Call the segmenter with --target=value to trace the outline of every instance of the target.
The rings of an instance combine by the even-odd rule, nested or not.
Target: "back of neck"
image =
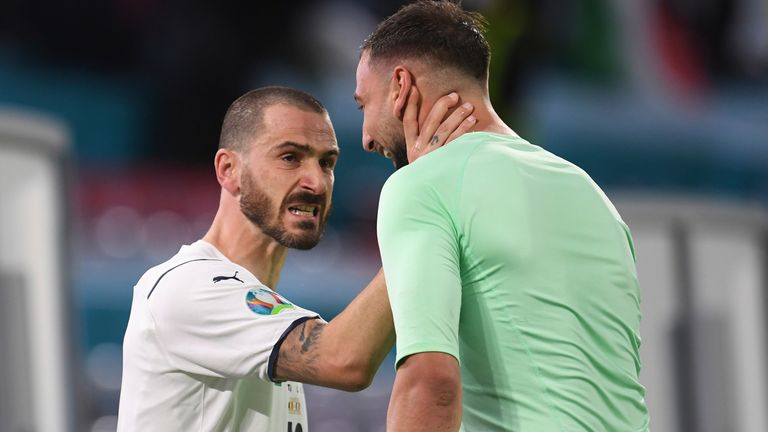
[[[469,102],[475,107],[472,113],[478,121],[470,131],[479,132],[489,132],[503,135],[518,136],[510,127],[505,124],[495,111],[488,97],[484,95],[469,95],[460,99],[458,106],[465,102]]]

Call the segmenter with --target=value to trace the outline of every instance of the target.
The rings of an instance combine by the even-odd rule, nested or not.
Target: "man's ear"
[[[215,156],[214,162],[217,179],[222,188],[232,195],[238,195],[240,191],[240,170],[241,162],[239,153],[223,148],[218,150]]]
[[[404,111],[407,103],[411,88],[414,84],[413,76],[409,70],[404,65],[399,65],[394,68],[393,72],[392,87],[391,91],[394,98],[393,111],[393,115],[400,120],[403,120]]]

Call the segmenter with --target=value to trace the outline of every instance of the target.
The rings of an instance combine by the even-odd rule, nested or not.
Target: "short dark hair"
[[[303,110],[319,113],[327,113],[325,107],[315,98],[306,92],[293,88],[278,86],[270,86],[252,90],[241,96],[230,105],[224,117],[219,142],[219,148],[225,148],[240,151],[248,151],[248,143],[252,141],[253,137],[257,136],[262,128],[265,109],[276,104],[287,104]]]
[[[427,59],[432,61],[438,66],[446,66],[455,68],[481,81],[487,79],[490,59],[490,48],[483,34],[486,26],[486,21],[480,13],[463,10],[459,1],[449,1],[421,0],[400,8],[396,13],[385,19],[365,41],[361,48],[363,52],[369,49],[371,62],[396,58]]]

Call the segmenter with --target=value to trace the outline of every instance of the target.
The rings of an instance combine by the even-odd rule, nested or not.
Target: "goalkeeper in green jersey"
[[[489,47],[483,35],[482,18],[452,2],[421,1],[408,5],[381,23],[364,43],[357,71],[356,99],[364,113],[363,148],[391,157],[398,169],[384,185],[379,203],[378,236],[396,332],[397,372],[387,422],[391,431],[601,431],[647,431],[649,418],[640,381],[639,292],[631,234],[613,205],[586,173],[573,164],[517,136],[495,113],[488,96]],[[433,142],[428,137],[406,145],[417,131],[402,124],[415,117],[419,126],[429,121],[427,111],[441,95],[457,92],[457,105],[472,104],[472,131],[457,138],[444,148],[413,159]],[[432,139],[440,143],[446,134],[439,128]]]

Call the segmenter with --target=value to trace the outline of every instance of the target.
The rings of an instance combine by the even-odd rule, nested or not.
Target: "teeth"
[[[310,215],[314,215],[314,214],[316,207],[314,206],[298,205],[300,206],[291,207],[289,208],[289,212],[293,214],[303,216]]]

